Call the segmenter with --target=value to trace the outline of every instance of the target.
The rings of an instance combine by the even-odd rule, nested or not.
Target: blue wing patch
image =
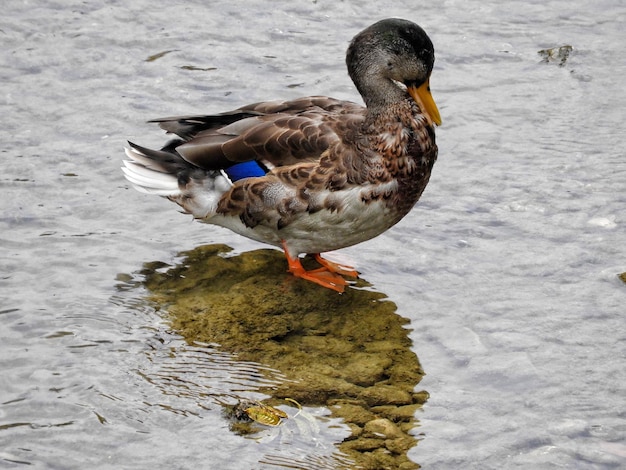
[[[231,181],[233,183],[241,179],[252,177],[257,177],[264,176],[267,172],[267,170],[261,166],[258,162],[254,161],[249,161],[247,162],[239,163],[231,166],[223,170]]]

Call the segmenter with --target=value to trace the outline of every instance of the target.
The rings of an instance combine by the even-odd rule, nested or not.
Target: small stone
[[[413,403],[412,395],[405,391],[389,385],[376,385],[365,389],[359,394],[359,398],[364,399],[369,406],[394,405],[407,405]]]
[[[384,449],[384,439],[368,438],[361,437],[354,440],[348,441],[344,441],[342,444],[342,450],[355,450],[361,452],[367,452],[372,451],[376,449],[382,448]]]
[[[379,418],[368,422],[365,426],[363,431],[365,436],[388,439],[395,439],[401,437],[403,434],[395,424],[389,420],[384,418]]]
[[[375,415],[361,406],[355,404],[345,403],[336,403],[330,407],[334,414],[344,419],[348,423],[353,423],[362,426],[375,418]]]
[[[382,414],[391,420],[395,422],[409,422],[415,420],[415,414],[419,408],[421,410],[422,405],[418,404],[414,404],[410,405],[406,405],[397,407],[391,407],[391,409],[386,410],[385,413],[380,413]]]
[[[386,417],[392,420],[394,419],[389,416],[392,412],[398,408],[399,407],[392,405],[383,405],[381,406],[375,406],[370,408],[370,410],[374,413],[379,416]]]
[[[347,423],[347,424],[350,429],[351,433],[347,440],[350,440],[355,439],[362,435],[363,431],[362,427],[358,426],[357,424],[351,423]]]
[[[416,392],[412,394],[413,396],[413,403],[420,404],[424,404],[430,398],[430,394],[427,391],[423,390],[422,391]]]
[[[389,439],[385,441],[385,447],[391,452],[399,455],[406,454],[410,448],[416,445],[416,439],[409,436],[404,436],[394,439]]]
[[[406,434],[410,435],[415,431],[416,425],[415,421],[410,421],[408,422],[401,422],[397,424],[401,431]],[[422,435],[424,434],[419,434]]]

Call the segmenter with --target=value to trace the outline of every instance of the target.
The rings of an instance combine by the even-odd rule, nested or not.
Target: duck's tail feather
[[[125,150],[128,159],[123,161],[124,165],[122,169],[127,180],[140,192],[166,197],[179,205],[187,212],[198,218],[207,218],[214,214],[219,198],[231,185],[230,181],[218,171],[205,170],[187,162],[177,154],[168,150],[168,145],[162,150],[148,149],[129,142]]]
[[[177,175],[180,169],[180,163],[175,161],[172,154],[162,151],[158,151],[144,148],[128,141],[128,145],[125,149],[126,156],[130,159],[123,161],[124,165],[122,169],[128,181],[132,183],[137,190],[143,193],[154,194],[167,197],[180,195],[181,191],[178,182]]]

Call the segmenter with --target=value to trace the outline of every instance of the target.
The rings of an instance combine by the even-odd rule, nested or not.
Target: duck
[[[430,78],[434,64],[433,42],[420,26],[409,20],[389,18],[376,22],[353,37],[346,52],[347,71],[365,105],[324,96],[258,102],[217,114],[180,116],[150,120],[174,137],[159,150],[146,148],[128,141],[122,169],[127,180],[140,192],[164,197],[174,202],[198,221],[223,227],[242,236],[283,249],[289,272],[295,276],[341,293],[359,273],[353,267],[324,258],[322,254],[367,241],[385,232],[405,217],[418,201],[428,183],[438,152],[435,140],[435,126],[441,125],[441,117],[430,90]],[[311,255],[321,266],[307,270],[302,265],[301,256]]]

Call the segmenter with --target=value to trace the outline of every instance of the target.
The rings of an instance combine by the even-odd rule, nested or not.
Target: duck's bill
[[[428,80],[418,87],[413,85],[407,86],[407,90],[410,95],[415,101],[430,120],[433,123],[437,125],[441,125],[441,118],[437,107],[432,96],[429,85],[429,80]]]

